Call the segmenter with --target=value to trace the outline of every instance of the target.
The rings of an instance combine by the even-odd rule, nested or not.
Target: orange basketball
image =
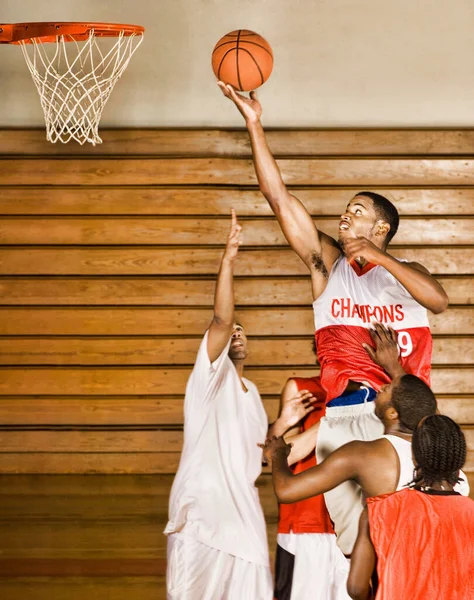
[[[217,42],[212,54],[212,68],[217,78],[225,83],[230,84],[238,90],[243,91],[254,90],[263,84],[270,76],[273,66],[273,55],[271,47],[265,39],[256,33],[248,30],[235,30],[225,35]]]

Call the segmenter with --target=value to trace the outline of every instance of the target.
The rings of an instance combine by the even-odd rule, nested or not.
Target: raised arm
[[[347,259],[351,260],[359,257],[367,261],[385,268],[400,282],[416,301],[435,314],[443,312],[448,307],[449,299],[444,289],[425,267],[415,262],[401,262],[380,248],[364,237],[358,237],[346,240],[344,248]]]
[[[300,432],[299,424],[308,414],[314,410],[314,406],[313,402],[315,399],[312,393],[305,389],[299,390],[295,381],[291,378],[285,383],[280,396],[280,400],[279,413],[277,418],[269,427],[267,437],[278,436],[285,434],[285,436],[293,436]]]
[[[214,315],[209,329],[207,347],[208,355],[211,362],[213,362],[221,355],[227,344],[232,334],[234,323],[234,289],[233,285],[234,263],[237,256],[240,240],[241,227],[237,222],[236,214],[234,209],[231,210],[231,227],[228,235],[226,247],[221,262],[216,286],[214,302]]]
[[[296,197],[289,193],[283,180],[278,166],[269,149],[260,119],[262,112],[261,106],[257,99],[255,92],[251,92],[249,99],[235,92],[232,86],[219,82],[217,83],[225,96],[234,102],[244,118],[249,133],[253,154],[256,173],[261,192],[265,197],[278,220],[284,234],[293,249],[314,275],[319,273],[326,276],[341,252],[334,239],[317,230],[308,211]]]

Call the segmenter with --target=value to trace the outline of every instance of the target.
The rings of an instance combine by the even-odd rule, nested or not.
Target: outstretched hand
[[[233,262],[236,257],[238,253],[239,247],[242,243],[241,234],[242,227],[238,224],[235,209],[231,209],[231,227],[228,235],[226,247],[224,254],[223,259],[228,261]]]
[[[317,400],[313,394],[307,390],[300,390],[292,397],[283,403],[279,418],[285,425],[286,429],[289,429],[298,423],[303,419],[311,412],[315,410]]]
[[[222,81],[218,81],[217,84],[226,98],[232,100],[244,118],[247,123],[255,122],[259,122],[262,112],[262,108],[260,103],[257,98],[256,92],[250,91],[249,98],[236,92],[232,85],[226,84]]]
[[[366,343],[362,345],[373,361],[384,369],[392,378],[396,376],[405,373],[398,360],[399,350],[397,342],[397,333],[391,327],[387,327],[380,323],[375,323],[374,328],[369,330],[370,334],[375,345],[375,349]]]

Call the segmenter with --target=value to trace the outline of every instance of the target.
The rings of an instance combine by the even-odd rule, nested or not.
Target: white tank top
[[[396,451],[399,459],[400,467],[400,474],[396,492],[407,486],[413,479],[414,473],[414,464],[412,456],[412,446],[411,442],[397,436],[391,435],[383,435],[382,437],[388,440],[392,445]],[[459,475],[461,481],[454,486],[454,491],[455,491],[464,496],[469,496],[470,492],[470,487],[466,475],[461,469]]]
[[[412,457],[412,447],[411,442],[394,435],[385,435],[381,437],[386,439],[391,443],[398,455],[400,467],[400,473],[396,491],[398,491],[408,485],[413,479],[414,469],[414,465]]]

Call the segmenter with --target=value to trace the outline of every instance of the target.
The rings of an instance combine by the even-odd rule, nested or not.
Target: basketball
[[[215,46],[212,55],[212,67],[215,75],[218,79],[240,91],[247,91],[254,90],[262,85],[270,76],[273,66],[273,55],[271,47],[265,39],[256,33],[248,30],[235,30],[222,37]]]

